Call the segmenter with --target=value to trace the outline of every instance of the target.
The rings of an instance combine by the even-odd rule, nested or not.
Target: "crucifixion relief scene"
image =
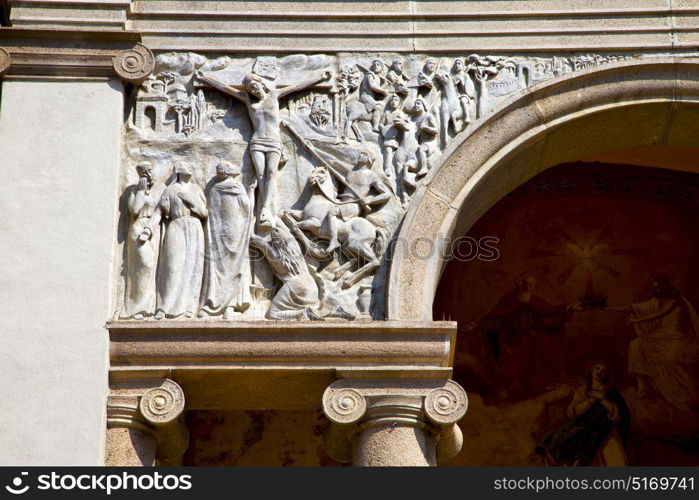
[[[36,466],[163,467],[163,471],[133,473],[143,480],[165,474],[206,497],[200,487],[254,480],[245,467],[302,467],[442,467],[460,493],[478,499],[523,488],[511,473],[595,479],[626,478],[626,489],[692,490],[699,485],[699,99],[699,0],[0,0],[0,137],[3,177],[0,187],[0,346],[4,384],[0,387],[0,464],[30,470]],[[34,485],[31,471],[3,482],[12,494]],[[271,471],[267,485],[294,490]]]

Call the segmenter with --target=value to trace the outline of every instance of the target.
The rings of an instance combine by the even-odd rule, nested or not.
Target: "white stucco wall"
[[[108,360],[108,339],[104,325],[109,313],[111,265],[115,215],[116,173],[120,150],[120,130],[123,113],[123,89],[120,83],[101,81],[4,81],[0,101],[0,303],[0,465],[100,465],[103,460],[103,450]]]

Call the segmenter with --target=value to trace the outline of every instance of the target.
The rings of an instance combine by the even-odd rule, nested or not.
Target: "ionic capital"
[[[162,463],[167,464],[177,460],[184,452],[188,446],[189,436],[188,430],[180,418],[185,408],[185,397],[182,388],[175,382],[169,379],[143,381],[135,387],[121,388],[114,389],[108,398],[107,421],[107,429],[122,428],[132,429],[153,438],[157,444],[156,456]]]
[[[460,385],[451,380],[377,380],[356,379],[336,381],[327,388],[323,397],[323,411],[332,424],[324,437],[324,443],[329,455],[340,461],[350,461],[356,450],[353,444],[361,433],[378,427],[395,426],[419,428],[431,437],[436,447],[436,457],[441,460],[450,458],[460,451],[462,440],[461,432],[456,423],[466,414],[468,402],[466,393]]]

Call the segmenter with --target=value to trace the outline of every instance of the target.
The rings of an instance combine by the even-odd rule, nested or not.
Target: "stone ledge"
[[[176,381],[185,391],[188,409],[303,409],[320,408],[322,393],[329,384],[340,378],[385,379],[446,379],[451,376],[456,330],[456,322],[412,322],[390,321],[354,322],[227,322],[166,321],[118,321],[106,323],[110,338],[110,380],[113,387],[127,386],[143,379],[167,377]]]
[[[54,29],[38,29],[15,27],[3,27],[0,31],[0,47],[4,48],[10,56],[11,62],[7,76],[30,77],[36,76],[47,77],[112,78],[116,76],[113,67],[113,58],[121,52],[132,49],[137,45],[142,37],[138,32],[128,31],[76,30]]]

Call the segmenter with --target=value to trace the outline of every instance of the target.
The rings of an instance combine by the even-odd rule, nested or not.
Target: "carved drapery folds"
[[[107,416],[107,447],[105,465],[126,466],[177,465],[189,445],[189,434],[187,428],[181,419],[185,404],[184,394],[180,386],[169,378],[164,380],[146,380],[130,384],[130,386],[114,388],[108,399]]]
[[[450,380],[341,380],[328,387],[323,397],[323,411],[332,423],[324,435],[324,445],[328,453],[336,460],[360,466],[434,466],[438,460],[446,460],[456,455],[462,447],[462,434],[456,423],[465,415],[467,408],[467,397],[465,391],[457,383]]]
[[[394,237],[414,193],[456,135],[468,132],[478,117],[513,92],[556,75],[617,59],[613,56],[537,57],[469,56],[432,58],[416,55],[406,57],[366,54],[239,58],[208,58],[194,53],[165,53],[154,58],[145,47],[138,45],[114,58],[115,70],[126,80],[139,82],[127,127],[125,163],[122,180],[126,193],[148,201],[139,206],[122,199],[122,233],[137,243],[126,245],[116,316],[122,319],[185,318],[243,320],[272,319],[322,320],[384,319],[385,278]],[[196,254],[203,258],[203,270],[195,269],[182,294],[186,294],[187,307],[168,307],[175,269],[201,266]],[[183,183],[175,164],[190,171],[187,189],[155,201],[161,185]],[[140,246],[150,246],[149,263],[131,263]],[[133,306],[133,296],[158,298],[147,308]],[[137,292],[128,285],[139,282],[157,289]],[[147,176],[133,168],[146,162],[153,166]],[[158,268],[155,283],[140,274]],[[201,228],[206,237],[202,247],[195,234]]]

